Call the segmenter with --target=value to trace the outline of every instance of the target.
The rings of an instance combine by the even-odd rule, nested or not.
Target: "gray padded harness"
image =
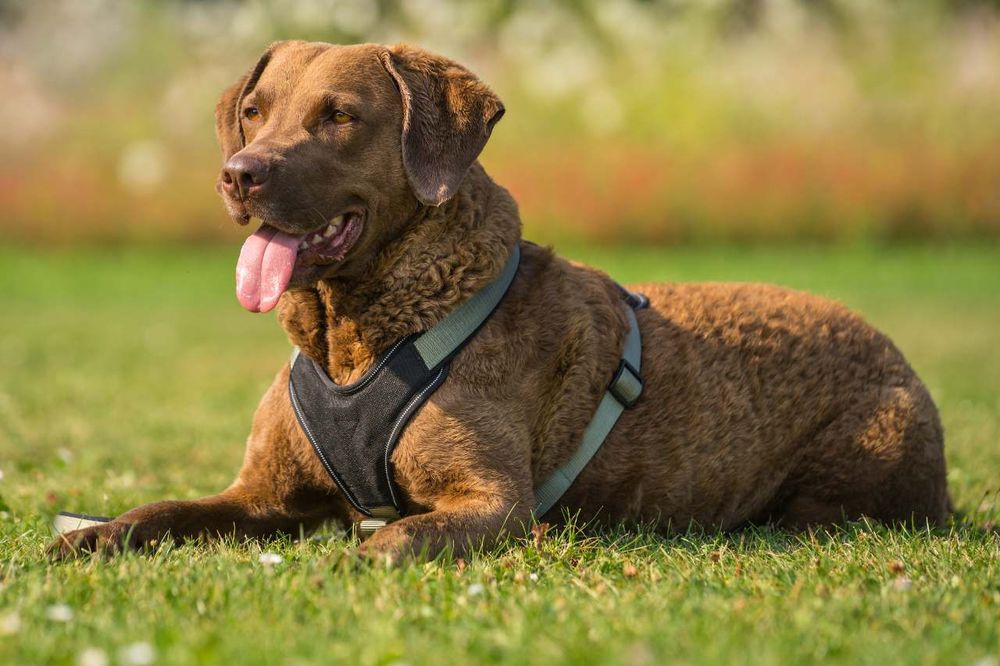
[[[402,515],[402,506],[392,476],[390,457],[409,419],[423,405],[446,378],[451,359],[471,340],[476,332],[496,309],[515,277],[520,259],[520,247],[516,246],[499,276],[427,331],[397,341],[356,383],[342,386],[333,382],[319,363],[295,349],[289,379],[289,394],[297,419],[324,466],[350,503],[368,518],[359,525],[361,534],[366,536]],[[634,309],[649,304],[645,297],[624,291],[630,328],[619,367],[584,433],[581,445],[572,458],[536,487],[534,515],[539,518],[553,507],[601,446],[624,409],[634,405],[643,389],[640,375],[641,339]]]

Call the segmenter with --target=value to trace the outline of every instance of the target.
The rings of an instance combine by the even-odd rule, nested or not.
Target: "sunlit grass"
[[[133,663],[136,642],[153,648],[157,663],[547,664],[772,663],[973,663],[1000,654],[995,620],[1000,610],[1000,540],[983,526],[1000,518],[1000,404],[998,400],[1000,308],[1000,247],[986,245],[933,247],[622,249],[565,247],[565,254],[599,265],[621,280],[766,280],[827,294],[856,308],[893,337],[932,389],[945,421],[951,490],[966,522],[946,532],[894,531],[859,523],[830,535],[793,535],[769,528],[726,535],[693,532],[665,539],[641,530],[588,535],[573,529],[456,562],[447,560],[390,570],[361,564],[350,555],[351,541],[334,529],[307,541],[167,547],[153,555],[52,565],[42,559],[52,514],[62,509],[114,514],[146,501],[211,494],[229,483],[238,465],[253,408],[290,349],[272,317],[244,313],[231,295],[234,249],[0,250],[0,471],[0,663],[74,663],[91,646],[116,663]],[[282,561],[262,564],[261,553],[275,553]]]

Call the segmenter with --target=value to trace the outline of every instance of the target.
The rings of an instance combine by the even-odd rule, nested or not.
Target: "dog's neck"
[[[438,208],[422,207],[406,225],[400,237],[387,245],[358,277],[322,280],[314,289],[290,291],[282,297],[278,315],[291,341],[313,359],[323,362],[332,380],[342,385],[354,382],[397,340],[433,326],[453,309],[498,276],[520,236],[520,225],[514,200],[475,165],[454,197]]]

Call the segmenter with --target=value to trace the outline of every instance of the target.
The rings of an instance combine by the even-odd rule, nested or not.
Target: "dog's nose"
[[[268,164],[259,158],[251,155],[244,155],[237,153],[224,164],[222,172],[222,185],[228,194],[245,198],[251,193],[259,191],[266,183],[270,174],[270,168]]]

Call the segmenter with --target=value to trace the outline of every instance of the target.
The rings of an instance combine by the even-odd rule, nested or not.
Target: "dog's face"
[[[494,94],[471,73],[450,60],[413,48],[372,45],[338,46],[319,43],[283,42],[273,45],[250,71],[224,93],[216,109],[217,133],[225,161],[216,186],[232,218],[241,225],[256,217],[262,225],[245,243],[237,268],[237,296],[250,311],[269,311],[286,288],[306,285],[365,264],[377,250],[392,240],[420,205],[439,205],[452,196],[485,144],[504,107]]]

